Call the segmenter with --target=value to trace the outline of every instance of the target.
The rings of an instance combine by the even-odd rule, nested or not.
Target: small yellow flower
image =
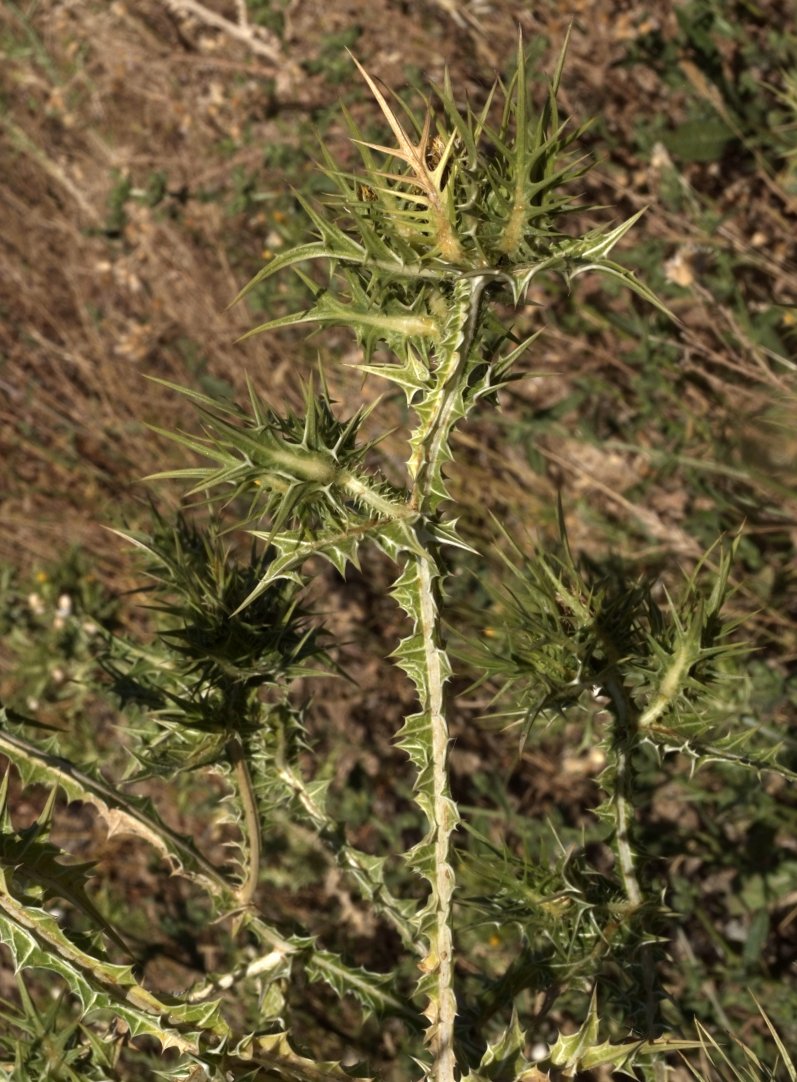
[[[442,159],[446,149],[446,141],[438,133],[432,140],[426,151],[426,162],[428,167],[432,170],[436,169]]]

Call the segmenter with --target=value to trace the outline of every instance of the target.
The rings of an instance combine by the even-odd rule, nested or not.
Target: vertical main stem
[[[434,927],[429,954],[422,965],[436,971],[437,1003],[431,1001],[426,1013],[430,1023],[431,1046],[434,1057],[433,1076],[437,1082],[453,1082],[456,1064],[453,1042],[457,1005],[453,987],[453,972],[452,901],[455,875],[449,861],[451,833],[456,824],[456,810],[449,796],[448,763],[449,732],[445,711],[445,682],[447,675],[444,652],[438,646],[440,635],[440,615],[435,599],[435,570],[431,560],[418,558],[418,578],[420,605],[419,631],[421,635],[428,682],[428,708],[432,737],[431,758],[434,843],[433,897],[435,902]]]
[[[468,412],[465,395],[485,278],[473,277],[456,281],[434,368],[434,381],[418,411],[420,421],[412,437],[409,470],[413,483],[410,504],[421,519],[416,534],[421,550],[408,553],[406,569],[396,585],[395,595],[414,622],[414,634],[402,643],[396,654],[417,686],[421,712],[406,720],[401,741],[418,768],[417,798],[429,821],[429,832],[415,854],[416,865],[431,885],[431,896],[424,913],[423,934],[429,946],[419,965],[423,974],[418,988],[426,995],[427,1037],[433,1059],[431,1075],[435,1082],[455,1082],[454,1032],[457,1010],[454,982],[452,914],[454,874],[450,861],[450,839],[459,817],[449,792],[448,759],[449,732],[446,714],[445,684],[451,671],[443,643],[439,597],[444,569],[439,562],[433,531],[440,505],[448,498],[442,466],[451,458],[449,445],[452,428]]]

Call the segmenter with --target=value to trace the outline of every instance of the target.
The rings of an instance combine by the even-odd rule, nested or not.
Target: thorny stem
[[[630,839],[630,825],[632,817],[632,806],[630,798],[632,783],[628,750],[628,733],[632,723],[631,708],[625,689],[616,675],[612,674],[604,682],[614,708],[617,731],[614,739],[615,781],[614,789],[615,823],[615,837],[618,861],[627,899],[634,908],[642,903],[642,893],[637,875],[634,855]]]
[[[422,602],[420,624],[429,689],[428,707],[433,734],[432,753],[432,777],[435,818],[434,889],[436,897],[436,938],[425,964],[437,966],[437,991],[438,1001],[430,1019],[436,1028],[432,1034],[435,1055],[434,1076],[437,1082],[453,1082],[456,1063],[453,1042],[457,1005],[453,987],[453,960],[452,905],[454,877],[449,858],[451,825],[447,810],[449,802],[448,767],[447,761],[449,734],[445,711],[444,683],[446,675],[442,668],[441,652],[437,645],[440,635],[439,609],[435,601],[434,566],[429,558],[418,558],[419,583]]]
[[[236,889],[236,897],[241,907],[245,909],[251,905],[259,882],[261,861],[261,836],[259,814],[252,779],[240,737],[234,736],[227,741],[226,752],[233,770],[243,811],[246,842],[248,849],[248,856],[246,873],[243,883]]]
[[[643,904],[644,897],[640,886],[630,834],[633,812],[631,796],[633,792],[633,781],[630,753],[633,740],[639,728],[639,714],[631,701],[625,686],[614,668],[616,662],[613,658],[612,666],[604,681],[605,688],[613,704],[615,719],[614,752],[615,779],[613,798],[615,810],[615,840],[617,856],[621,876],[629,904],[634,910]],[[648,1032],[652,1033],[655,1016],[655,968],[648,944],[641,947],[642,973],[646,991],[646,1023]]]
[[[417,608],[414,613],[424,673],[419,691],[431,730],[430,781],[434,857],[431,881],[434,913],[428,952],[420,964],[422,973],[435,975],[435,983],[426,1008],[429,1040],[433,1057],[432,1077],[438,1082],[453,1082],[455,1074],[454,1031],[457,1009],[454,984],[452,913],[454,876],[450,861],[450,837],[458,819],[449,794],[448,761],[449,730],[446,717],[445,686],[449,671],[443,644],[439,598],[443,568],[439,567],[431,540],[421,529],[419,539],[426,549],[426,555],[409,555],[416,567]],[[463,411],[463,393],[469,358],[478,326],[481,300],[487,279],[480,277],[461,278],[455,285],[451,311],[440,352],[433,395],[434,407],[415,436],[409,468],[413,481],[410,504],[422,517],[434,518],[436,506],[444,496],[443,464],[447,459],[450,432]]]
[[[456,336],[447,357],[443,357],[437,373],[438,381],[437,405],[420,432],[409,466],[414,481],[409,505],[421,512],[427,511],[435,475],[435,469],[446,450],[451,429],[456,420],[455,411],[463,389],[463,376],[478,327],[481,302],[489,279],[483,276],[460,278],[457,283],[453,303],[453,313],[457,323],[454,329]]]

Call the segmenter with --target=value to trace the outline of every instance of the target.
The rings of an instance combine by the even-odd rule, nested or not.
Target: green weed
[[[529,545],[496,523],[487,546],[470,536],[449,484],[457,430],[481,410],[495,414],[539,336],[537,323],[518,331],[507,317],[541,280],[579,289],[581,277],[627,291],[667,326],[668,309],[612,253],[641,215],[570,233],[584,163],[577,129],[558,112],[564,51],[540,111],[531,110],[522,44],[514,69],[479,111],[460,105],[447,79],[420,113],[399,104],[358,64],[390,135],[373,138],[345,116],[360,165],[342,168],[325,151],[326,195],[297,199],[313,229],[310,240],[281,245],[240,297],[291,271],[303,292],[301,307],[275,314],[249,333],[308,326],[353,333],[362,351],[361,372],[388,381],[403,398],[411,428],[403,477],[380,458],[380,402],[341,412],[324,378],[307,385],[303,410],[278,413],[251,385],[247,401],[169,385],[196,405],[202,432],[160,431],[195,456],[197,464],[156,475],[184,485],[184,513],[154,515],[150,532],[120,531],[141,555],[152,638],[120,634],[107,620],[91,653],[128,724],[119,727],[125,766],[110,780],[96,764],[66,757],[67,738],[39,730],[14,710],[4,710],[0,749],[14,766],[1,793],[0,936],[20,976],[18,1003],[4,1007],[11,1077],[141,1077],[316,1080],[423,1075],[438,1082],[531,1082],[545,1070],[563,1078],[599,1068],[656,1079],[681,1050],[724,1056],[706,1029],[690,1030],[702,985],[679,978],[670,956],[684,918],[714,927],[707,899],[672,867],[708,844],[719,869],[738,875],[736,924],[722,941],[724,971],[749,982],[759,975],[775,898],[794,884],[793,860],[744,865],[728,843],[742,831],[764,850],[776,844],[777,786],[796,777],[778,757],[777,736],[753,722],[741,618],[728,610],[739,538],[717,544],[671,586],[615,560],[576,561],[558,508],[559,545]],[[344,705],[352,630],[336,628],[334,601],[359,579],[361,590],[383,593],[388,656],[354,660],[389,681],[388,659],[406,676],[395,753],[375,708],[366,714],[371,745],[342,785],[314,710]],[[96,869],[71,858],[58,833],[77,801],[115,838],[128,838],[162,937],[180,943],[183,981],[164,981],[145,966],[158,952],[110,889],[95,895]],[[547,741],[566,751],[581,800],[547,807],[537,751]],[[674,801],[703,803],[704,829],[660,834],[667,809],[650,810],[666,783]],[[508,736],[489,745],[500,765],[468,749],[467,713]],[[47,969],[64,994],[42,1009],[28,993],[27,970]],[[25,823],[11,814],[10,786],[47,793]],[[6,621],[33,641],[48,608],[12,609]],[[59,650],[80,664],[84,647],[43,636],[41,665]],[[478,579],[479,611],[463,603],[464,576]],[[758,799],[754,824],[737,822]],[[514,775],[528,754],[533,768]]]

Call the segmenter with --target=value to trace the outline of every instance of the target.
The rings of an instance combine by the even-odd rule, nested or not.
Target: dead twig
[[[274,34],[260,26],[253,26],[249,23],[244,2],[237,0],[238,21],[235,22],[211,10],[197,0],[160,0],[163,6],[174,15],[178,17],[192,16],[204,25],[213,27],[230,37],[242,43],[256,55],[261,57],[277,67],[277,74],[292,85],[302,77],[302,73],[297,64],[286,57],[282,45]]]

